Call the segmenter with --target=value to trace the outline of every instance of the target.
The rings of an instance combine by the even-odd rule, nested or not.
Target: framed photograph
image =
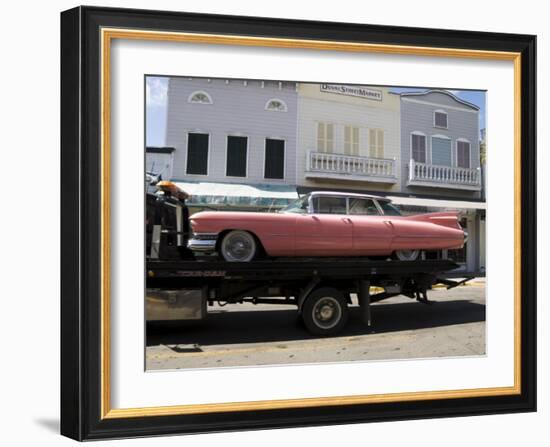
[[[61,219],[62,223],[61,434],[81,440],[536,411],[536,197],[535,36],[526,35],[87,7],[79,7],[61,13]]]

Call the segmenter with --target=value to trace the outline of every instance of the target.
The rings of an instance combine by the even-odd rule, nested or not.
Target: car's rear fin
[[[437,212],[418,215],[407,216],[407,219],[418,221],[426,221],[431,223],[448,227],[453,228],[460,228],[459,221],[459,212],[455,211],[451,211],[447,212]]]

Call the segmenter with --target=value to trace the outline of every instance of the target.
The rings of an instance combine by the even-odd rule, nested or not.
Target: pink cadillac
[[[385,198],[361,194],[330,192],[313,192],[304,196],[277,213],[216,211],[195,213],[190,220],[194,236],[188,243],[190,250],[206,253],[218,252],[227,262],[248,262],[260,256],[279,257],[313,257],[392,256],[400,260],[417,260],[421,250],[451,249],[462,248],[468,235],[460,226],[457,212],[442,212],[408,216],[404,216]]]

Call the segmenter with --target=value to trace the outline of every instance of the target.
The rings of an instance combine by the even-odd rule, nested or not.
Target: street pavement
[[[148,327],[146,353],[146,366],[147,370],[202,368],[329,362],[432,358],[436,357],[477,356],[485,354],[485,284],[482,279],[450,290],[438,288],[427,293],[434,304],[426,305],[402,296],[395,297],[372,305],[372,324],[370,328],[363,323],[354,298],[347,327],[336,337],[317,337],[308,333],[298,317],[295,306],[239,304],[210,307],[207,319],[200,322],[156,324]]]

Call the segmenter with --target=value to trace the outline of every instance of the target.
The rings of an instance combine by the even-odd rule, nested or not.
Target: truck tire
[[[327,336],[336,334],[346,325],[348,318],[348,309],[346,300],[343,294],[336,289],[328,287],[322,287],[312,292],[306,299],[303,305],[302,312],[302,318],[305,325],[309,332],[315,335]]]

